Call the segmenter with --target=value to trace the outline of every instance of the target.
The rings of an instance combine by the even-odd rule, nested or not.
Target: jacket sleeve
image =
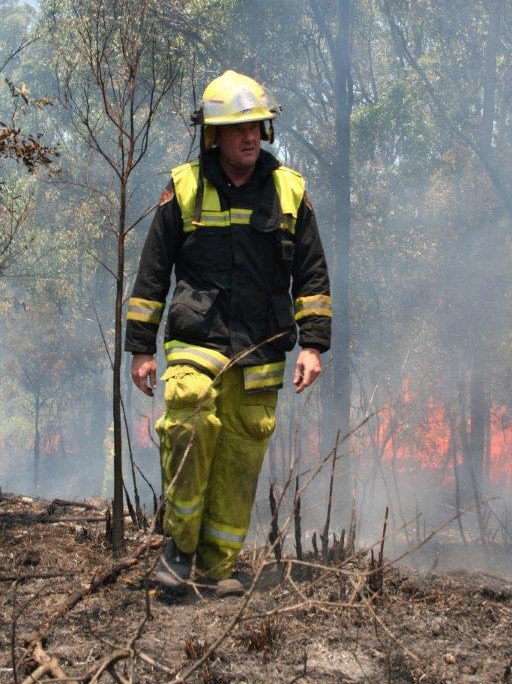
[[[156,342],[159,326],[164,313],[166,299],[170,286],[172,270],[183,239],[183,229],[180,209],[171,189],[167,188],[163,196],[167,199],[157,208],[142,251],[135,283],[128,305],[125,344],[125,350],[133,353],[156,354]]]
[[[296,224],[295,254],[294,258],[292,292],[296,322],[299,328],[299,346],[304,347],[312,347],[324,352],[330,348],[331,336],[332,309],[329,276],[323,247],[321,242],[314,212],[306,195],[300,206]]]

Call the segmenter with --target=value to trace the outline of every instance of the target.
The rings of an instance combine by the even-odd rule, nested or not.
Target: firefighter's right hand
[[[153,396],[157,385],[157,369],[156,362],[153,355],[145,354],[134,354],[132,358],[131,369],[130,369],[132,380],[137,387],[148,396]]]

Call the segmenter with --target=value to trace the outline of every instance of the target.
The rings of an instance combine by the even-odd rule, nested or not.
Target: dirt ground
[[[45,501],[0,494],[0,682],[188,682],[204,684],[298,682],[306,684],[370,682],[375,683],[512,683],[512,557],[501,557],[500,575],[458,568],[426,572],[406,566],[406,558],[369,576],[371,558],[362,551],[352,559],[324,566],[317,561],[300,567],[244,556],[243,567],[255,580],[244,596],[220,596],[190,587],[182,597],[167,596],[147,581],[159,553],[160,536],[149,537],[126,521],[127,554],[115,560],[105,541],[105,510],[98,502],[87,505]]]

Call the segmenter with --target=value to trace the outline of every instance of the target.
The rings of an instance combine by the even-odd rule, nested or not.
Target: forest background
[[[198,142],[188,121],[207,82],[229,67],[252,76],[272,90],[284,108],[276,124],[275,154],[305,175],[329,261],[335,310],[333,349],[325,357],[326,373],[304,397],[295,397],[290,381],[281,394],[278,426],[261,483],[254,525],[267,524],[267,484],[288,490],[287,505],[293,510],[294,492],[302,487],[303,529],[310,530],[324,517],[326,500],[333,500],[333,528],[346,528],[352,510],[358,510],[359,535],[374,533],[388,504],[393,529],[426,530],[470,507],[481,535],[510,542],[512,455],[511,225],[512,221],[512,3],[508,0],[279,0],[99,0],[55,0],[31,3],[0,0],[0,315],[0,487],[4,490],[60,498],[106,497],[138,496],[148,508],[159,493],[160,477],[153,425],[162,407],[161,386],[154,401],[131,390],[128,356],[121,351],[123,317],[153,209],[174,165],[197,154]]]

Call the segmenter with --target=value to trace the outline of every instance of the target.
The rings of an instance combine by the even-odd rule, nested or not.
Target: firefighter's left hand
[[[322,367],[320,351],[316,349],[307,348],[303,348],[300,353],[297,360],[294,373],[293,380],[297,394],[312,384],[316,378],[322,373]]]

